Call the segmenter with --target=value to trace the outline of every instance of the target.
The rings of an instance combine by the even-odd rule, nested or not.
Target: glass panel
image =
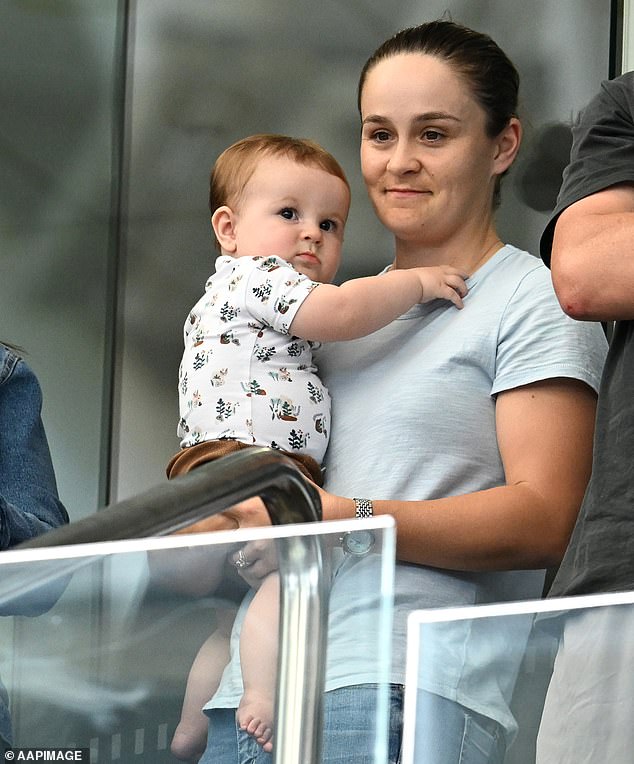
[[[44,418],[62,498],[73,520],[91,513],[106,502],[100,487],[103,399],[108,399],[108,344],[113,296],[109,272],[116,245],[113,226],[116,220],[119,143],[124,81],[123,2],[92,0],[37,2],[30,0],[4,0],[0,4],[0,183],[1,339],[23,347],[44,391]]]
[[[256,586],[269,565],[275,566],[275,553],[298,538],[319,540],[326,565],[326,588],[334,601],[368,588],[381,593],[381,611],[362,614],[356,641],[384,678],[388,669],[392,572],[394,563],[394,533],[391,518],[377,518],[362,522],[353,521],[287,526],[211,534],[190,535],[39,550],[7,551],[0,558],[0,629],[0,673],[9,695],[15,747],[89,747],[92,762],[175,761],[168,750],[179,720],[188,674],[203,642],[206,650],[197,657],[194,689],[202,699],[195,707],[194,726],[207,722],[197,709],[212,696],[227,661],[228,634],[237,610],[258,625],[257,660],[261,675],[276,665],[276,644],[268,645],[267,636],[276,637],[276,585],[267,592],[265,583],[255,596],[244,579]],[[369,733],[376,737],[377,762],[385,762],[387,698],[382,698],[376,716],[368,719]],[[332,659],[326,669],[326,688],[335,684],[339,668]],[[351,551],[343,552],[342,539],[347,532],[361,529],[367,534],[345,539]],[[222,680],[228,700],[234,697],[234,687]],[[247,567],[239,568],[231,561],[245,559]],[[185,738],[193,746],[195,735]],[[234,678],[229,669],[224,678]]]
[[[631,680],[634,670],[634,592],[617,594],[543,600],[531,602],[416,611],[410,615],[408,629],[407,689],[405,699],[404,764],[436,764],[457,759],[472,750],[487,751],[488,758],[477,758],[472,761],[511,764],[551,764],[555,762],[606,762],[624,764],[631,761],[633,702]]]

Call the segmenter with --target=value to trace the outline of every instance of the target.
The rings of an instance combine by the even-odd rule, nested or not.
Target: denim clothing
[[[494,720],[488,718],[441,696],[420,689],[417,698],[414,761],[418,764],[503,764],[506,752],[506,741],[503,727]]]
[[[58,497],[56,483],[48,445],[41,418],[42,395],[38,381],[25,362],[4,346],[0,344],[0,549],[5,549],[68,522],[68,516]]]
[[[324,699],[324,736],[322,754],[322,764],[398,764],[401,760],[404,689],[401,685],[390,685],[390,712],[387,759],[384,752],[375,750],[374,726],[377,712],[378,689],[376,685],[358,685],[327,692]],[[498,723],[442,697],[425,691],[418,693],[415,750],[415,761],[421,764],[502,764],[506,750],[504,730]],[[235,719],[236,709],[213,709],[207,712],[209,719],[208,748],[198,764],[272,764],[272,755],[264,752],[250,736],[238,729]]]
[[[207,712],[209,718],[208,739],[207,747],[198,764],[272,764],[272,755],[264,752],[254,739],[238,728],[236,721],[236,708],[231,709],[214,709]]]
[[[396,764],[400,761],[404,691],[402,685],[390,685],[390,714],[387,759],[382,751],[376,759],[375,735],[378,695],[379,691],[376,685],[358,685],[327,692],[324,697],[324,735],[322,753],[322,764],[371,764],[377,760],[382,764]],[[236,709],[215,709],[206,712],[209,717],[209,728],[207,748],[198,764],[272,764],[272,755],[263,751],[251,736],[238,729],[235,719]]]
[[[26,363],[7,347],[0,343],[0,549],[6,549],[68,522],[68,515],[59,498],[49,449],[41,418],[42,395],[38,381]],[[11,727],[5,690],[0,683],[0,739],[11,742]]]
[[[346,687],[326,693],[325,698],[324,717],[323,764],[371,764],[375,762],[382,764],[396,764],[400,763],[403,719],[404,686],[394,684],[389,686],[389,706],[388,751],[377,751],[375,734],[377,725],[382,722],[377,719],[377,706],[380,689],[377,685],[356,685]]]

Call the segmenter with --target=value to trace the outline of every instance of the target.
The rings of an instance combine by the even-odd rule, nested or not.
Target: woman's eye
[[[288,220],[293,220],[296,216],[296,211],[292,208],[283,208],[279,213],[282,217]]]
[[[429,129],[424,131],[423,134],[424,139],[430,142],[435,142],[439,140],[444,136],[438,131]]]
[[[388,141],[390,138],[390,133],[385,130],[378,130],[373,133],[372,137],[375,141],[380,143]]]
[[[337,226],[336,222],[332,220],[328,219],[320,222],[320,228],[327,232],[332,232],[336,230]]]

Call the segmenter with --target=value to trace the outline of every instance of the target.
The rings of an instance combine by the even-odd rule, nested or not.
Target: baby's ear
[[[216,237],[220,245],[221,249],[229,254],[233,254],[236,252],[235,227],[235,217],[233,212],[227,205],[219,207],[215,210],[211,217],[211,223]]]

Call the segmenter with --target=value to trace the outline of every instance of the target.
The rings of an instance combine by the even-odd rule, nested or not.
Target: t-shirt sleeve
[[[491,393],[495,394],[524,385],[558,377],[575,379],[585,382],[597,392],[607,351],[607,341],[599,323],[575,321],[564,314],[556,298],[549,272],[541,263],[523,278],[508,303],[501,319],[497,346],[496,367]]]
[[[306,298],[319,284],[306,276],[297,272],[286,262],[276,257],[252,258],[256,267],[250,267],[244,290],[244,299],[246,308],[253,317],[281,334],[289,334],[289,328],[297,312]]]
[[[630,72],[616,79],[604,81],[599,92],[581,113],[573,129],[573,142],[569,164],[564,172],[562,183],[555,209],[541,237],[540,252],[545,263],[549,266],[555,224],[562,211],[580,199],[619,183],[634,182],[634,72]]]

